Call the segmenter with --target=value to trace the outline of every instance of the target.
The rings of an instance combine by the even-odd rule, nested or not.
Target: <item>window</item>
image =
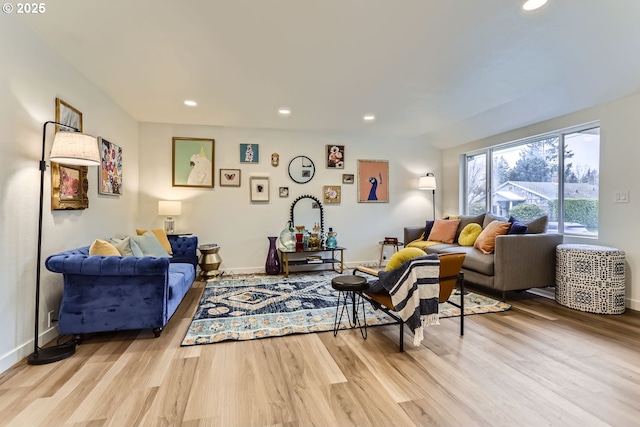
[[[472,215],[488,210],[497,215],[505,217],[513,216],[522,220],[530,220],[546,214],[549,218],[548,232],[597,237],[598,231],[599,172],[600,126],[592,124],[566,129],[548,134],[508,143],[464,155],[464,183],[463,194],[465,213]]]

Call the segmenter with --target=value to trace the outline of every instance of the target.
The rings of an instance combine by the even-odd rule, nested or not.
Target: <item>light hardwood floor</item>
[[[187,347],[179,347],[203,288],[196,282],[159,339],[149,331],[94,335],[83,343],[71,358],[49,365],[29,366],[23,361],[0,376],[0,426],[438,426],[640,426],[640,314],[628,310],[624,315],[606,316],[581,313],[557,305],[554,301],[526,293],[509,294],[513,308],[507,312],[466,317],[465,337],[458,336],[458,319],[443,319],[440,326],[428,328],[422,347],[413,347],[409,332],[406,337],[406,353],[397,352],[398,325],[371,328],[366,342],[355,330],[305,335]]]

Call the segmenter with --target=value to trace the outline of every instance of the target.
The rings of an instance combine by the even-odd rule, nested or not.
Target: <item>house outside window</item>
[[[525,222],[547,214],[549,221],[548,232],[597,238],[598,231],[600,123],[591,123],[586,125],[560,130],[552,133],[503,144],[463,155],[464,183],[463,187],[464,213],[471,215],[488,211],[506,218],[512,216]]]

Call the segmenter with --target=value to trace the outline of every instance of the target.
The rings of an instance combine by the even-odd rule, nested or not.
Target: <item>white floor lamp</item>
[[[426,176],[420,177],[418,185],[418,189],[428,190],[432,190],[432,199],[433,217],[434,221],[436,219],[435,208],[435,199],[436,179],[434,173],[427,173]]]
[[[75,351],[75,342],[66,343],[59,345],[44,348],[40,348],[38,343],[39,339],[40,282],[41,276],[42,241],[43,204],[44,194],[44,177],[47,166],[45,158],[46,128],[48,124],[62,125],[66,128],[75,129],[75,132],[69,131],[58,131],[55,135],[50,155],[48,160],[73,165],[96,166],[100,164],[100,154],[96,138],[82,133],[77,129],[64,124],[52,121],[46,121],[43,126],[42,151],[41,159],[39,163],[40,174],[39,215],[37,250],[36,285],[35,306],[34,351],[28,358],[28,364],[39,365],[55,362],[71,356]]]

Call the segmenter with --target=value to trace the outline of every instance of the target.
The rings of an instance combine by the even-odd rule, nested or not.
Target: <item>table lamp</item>
[[[177,216],[181,214],[181,201],[158,201],[158,215],[166,216],[164,227],[166,234],[175,234],[175,222],[172,216]]]

